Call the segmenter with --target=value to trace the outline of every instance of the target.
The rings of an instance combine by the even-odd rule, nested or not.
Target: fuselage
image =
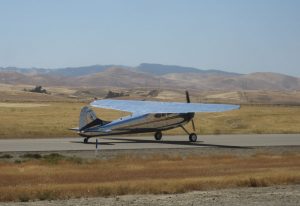
[[[104,136],[122,134],[145,133],[150,132],[154,132],[172,129],[186,124],[194,117],[194,113],[157,113],[153,114],[132,115],[120,118],[109,123],[104,125],[96,125],[79,132],[79,135],[86,137],[100,136]]]

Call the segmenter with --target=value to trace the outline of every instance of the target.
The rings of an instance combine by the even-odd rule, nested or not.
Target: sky
[[[94,0],[0,0],[0,67],[14,66],[19,67],[32,67],[55,68],[74,66],[83,66],[99,64],[110,64],[136,66],[142,63],[156,63],[194,67],[202,69],[217,69],[226,71],[242,73],[263,72],[277,72],[296,76],[300,76],[300,1],[283,0],[209,0],[205,1],[197,0],[111,0],[104,1]]]

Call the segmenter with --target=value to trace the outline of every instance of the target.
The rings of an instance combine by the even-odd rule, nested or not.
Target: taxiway
[[[300,134],[278,134],[258,135],[255,134],[251,135],[208,135],[198,136],[198,142],[194,143],[190,143],[187,136],[164,136],[162,141],[157,141],[151,136],[116,136],[98,138],[100,150],[111,150],[158,149],[193,148],[209,147],[222,148],[235,148],[252,147],[275,146],[300,146]],[[73,138],[29,139],[18,139],[0,140],[0,152],[12,152],[47,151],[65,151],[88,150],[95,150],[96,138],[91,138],[88,144],[84,144],[81,137],[71,137]]]

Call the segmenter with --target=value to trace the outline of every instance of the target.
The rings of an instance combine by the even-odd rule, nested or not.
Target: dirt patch
[[[31,103],[1,103],[0,101],[0,107],[15,108],[27,108],[42,107],[49,106],[49,104],[45,104]]]

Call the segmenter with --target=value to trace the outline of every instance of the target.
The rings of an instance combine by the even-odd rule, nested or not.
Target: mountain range
[[[225,91],[248,90],[300,90],[300,78],[276,73],[266,72],[260,72],[248,74],[242,74],[222,71],[220,70],[206,70],[189,67],[143,63],[136,67],[132,67],[119,65],[98,65],[79,67],[73,67],[52,69],[34,68],[20,68],[12,67],[0,68],[0,84],[13,84],[11,85],[21,84],[49,86],[84,87],[94,87],[92,88],[103,87],[134,88],[138,87],[161,88],[193,89],[202,90],[221,90]]]

